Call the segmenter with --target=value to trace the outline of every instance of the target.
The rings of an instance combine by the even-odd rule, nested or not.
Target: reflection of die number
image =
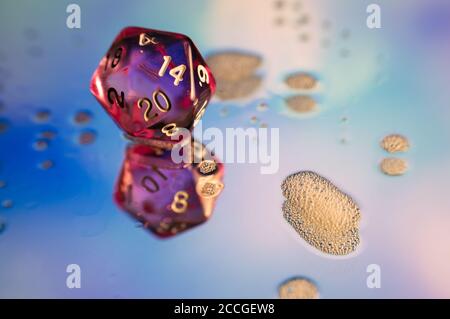
[[[185,191],[178,191],[175,195],[172,203],[171,206],[172,211],[176,213],[184,213],[186,210],[188,206],[188,202],[187,201],[189,198],[189,194]]]
[[[179,129],[175,123],[170,123],[166,125],[160,130],[167,136],[172,136],[176,134],[179,130]]]
[[[205,100],[199,111],[197,113],[194,120],[193,127],[195,127],[201,119],[204,114],[206,110],[206,106],[208,102],[208,100]]]
[[[141,180],[141,186],[146,190],[151,193],[155,193],[159,191],[160,187],[158,183],[155,179],[155,178],[149,175],[145,175]],[[152,166],[152,170],[164,180],[167,180],[168,178],[164,173],[160,171],[158,167],[154,166]]]

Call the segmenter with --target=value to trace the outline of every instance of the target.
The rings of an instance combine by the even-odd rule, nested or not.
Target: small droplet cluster
[[[35,140],[32,145],[33,149],[40,152],[46,151],[49,147],[51,142],[56,136],[56,131],[46,129],[40,132]],[[36,124],[40,125],[48,123],[50,120],[52,115],[50,110],[46,109],[40,109],[34,113],[33,119]],[[38,164],[38,168],[45,170],[51,169],[54,165],[53,160],[47,159]]]
[[[283,194],[286,199],[283,205],[283,211],[284,217],[305,241],[317,249],[323,252],[334,255],[346,255],[356,250],[360,242],[359,231],[359,221],[361,216],[359,208],[355,201],[348,195],[343,192],[329,181],[316,173],[308,171],[303,171],[289,176],[284,180],[281,186]]]
[[[79,134],[77,139],[77,143],[81,145],[88,145],[94,143],[96,139],[97,135],[96,131],[92,129],[83,129]],[[92,121],[93,117],[92,113],[90,111],[86,110],[81,110],[77,111],[73,118],[73,122],[77,125],[83,126],[88,124]]]
[[[380,147],[384,150],[389,153],[394,153],[407,152],[410,148],[410,144],[408,138],[402,135],[398,134],[391,134],[386,136],[382,139],[380,143]],[[408,162],[406,159],[395,157],[388,157],[382,159],[379,165],[381,172],[387,175],[392,176],[398,176],[402,175],[406,173],[408,169]]]
[[[311,95],[303,94],[297,94],[284,98],[285,102],[290,111],[293,111],[294,113],[303,114],[312,112],[317,110],[318,106],[316,101]],[[293,73],[287,76],[284,81],[287,86],[291,89],[299,91],[311,91],[317,87],[318,81],[314,76],[308,73],[299,71],[299,72]]]

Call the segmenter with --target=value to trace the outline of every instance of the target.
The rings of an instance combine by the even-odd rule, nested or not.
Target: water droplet
[[[34,121],[36,122],[43,123],[49,121],[51,114],[50,110],[44,109],[37,111],[34,116]]]
[[[229,113],[227,108],[222,108],[219,112],[220,116],[225,117],[229,114],[227,113]]]
[[[381,161],[380,166],[380,170],[385,174],[391,176],[398,176],[402,175],[406,173],[408,169],[408,163],[405,159],[390,157],[389,158],[385,158]]]
[[[223,51],[225,52],[216,53],[208,56],[206,60],[208,65],[211,69],[216,79],[221,79],[229,81],[238,81],[249,76],[253,75],[262,63],[261,57],[255,54],[245,53],[234,51]]]
[[[285,2],[282,0],[278,0],[274,2],[274,8],[277,9],[281,9],[285,6]]]
[[[53,167],[54,167],[54,162],[51,160],[46,160],[44,161],[40,163],[39,163],[38,167],[44,170],[47,170]]]
[[[380,143],[380,146],[385,150],[390,153],[392,153],[405,152],[409,150],[410,146],[408,139],[404,136],[399,134],[391,134],[386,136],[385,136]]]
[[[308,42],[309,40],[309,34],[307,33],[302,33],[301,35],[300,33],[299,40],[302,42]]]
[[[94,143],[96,138],[97,134],[95,131],[91,130],[86,130],[82,132],[81,132],[78,139],[78,143],[82,145],[86,145]]]
[[[77,124],[85,124],[89,123],[92,119],[92,117],[93,117],[91,112],[86,110],[81,110],[77,112],[74,117],[74,122]]]
[[[308,14],[305,14],[301,15],[297,21],[297,23],[299,26],[303,26],[308,24],[310,22],[310,18]]]
[[[306,113],[311,112],[317,109],[317,104],[315,100],[311,97],[306,95],[294,95],[296,96],[287,97],[289,98],[285,99],[286,103],[290,110],[291,110],[297,113]]]
[[[317,287],[315,283],[308,279],[303,277],[296,277],[288,280],[282,283],[279,287],[279,299],[319,299],[319,292]]]
[[[0,134],[4,133],[8,130],[9,126],[9,122],[5,119],[0,119]]]
[[[57,134],[56,130],[48,129],[49,130],[44,130],[39,133],[38,136],[39,138],[48,139],[46,140],[51,140],[55,138]]]
[[[213,160],[204,160],[198,164],[198,168],[200,173],[204,175],[209,175],[215,172],[217,167],[217,165],[215,161]]]
[[[262,83],[262,79],[259,75],[254,75],[240,80],[235,82],[233,81],[218,80],[217,85],[216,93],[217,97],[223,100],[230,100],[244,98],[250,96],[257,91],[260,87]]]
[[[250,119],[250,122],[253,124],[255,124],[259,122],[259,121],[258,117],[254,116],[253,115]]]
[[[277,26],[281,26],[285,24],[285,21],[283,17],[278,17],[274,20],[274,24]]]
[[[285,79],[285,82],[287,86],[293,89],[306,90],[310,90],[317,86],[317,79],[312,75],[308,73],[302,72],[297,72],[287,76]]]
[[[6,226],[6,221],[1,218],[0,219],[0,234],[1,234],[6,230],[7,224]]]
[[[37,151],[43,151],[47,149],[49,145],[49,142],[45,139],[37,139],[33,144],[33,148]]]
[[[237,99],[247,97],[256,91],[261,85],[262,81],[261,77],[256,74],[257,69],[262,65],[262,60],[258,55],[231,51],[225,51],[227,52],[218,53],[208,56],[207,63],[215,77],[217,86],[216,93],[217,97],[223,100]]]
[[[210,180],[211,181],[205,180],[199,180],[199,181],[196,187],[197,194],[204,198],[213,198],[218,196],[221,192],[224,187],[223,183],[222,183],[218,181]]]
[[[258,110],[256,111],[263,112],[268,110],[268,108],[269,108],[267,103],[263,102],[262,102],[258,104],[256,108]]]
[[[6,199],[2,201],[2,207],[5,208],[12,208],[13,206],[13,201],[10,199]]]

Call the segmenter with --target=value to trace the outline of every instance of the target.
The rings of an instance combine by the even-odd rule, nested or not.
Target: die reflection
[[[183,163],[179,164],[172,162],[171,151],[163,150],[140,144],[128,144],[122,168],[115,189],[114,200],[119,207],[141,222],[144,228],[149,230],[159,237],[164,238],[172,236],[201,224],[208,220],[212,213],[215,205],[215,201],[224,187],[223,182],[224,166],[214,158],[205,156],[207,151],[204,146],[194,141],[192,155],[193,163]]]

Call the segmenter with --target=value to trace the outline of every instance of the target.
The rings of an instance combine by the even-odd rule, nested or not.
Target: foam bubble
[[[254,93],[261,85],[262,81],[261,77],[255,74],[262,63],[262,59],[257,55],[232,51],[227,51],[210,55],[206,60],[216,80],[217,84],[216,95],[223,100],[237,99],[246,97]]]
[[[310,74],[303,72],[298,72],[290,75],[286,77],[285,82],[289,87],[293,89],[310,90],[316,87],[317,83],[317,79],[313,76]]]
[[[399,134],[392,134],[385,136],[380,143],[380,146],[385,150],[390,153],[405,152],[409,150],[410,146],[408,139],[404,136]]]
[[[315,100],[311,97],[306,95],[294,95],[296,96],[292,96],[285,99],[287,105],[289,109],[297,113],[308,113],[316,110],[317,108],[317,104]]]
[[[380,166],[380,170],[385,174],[391,176],[399,176],[405,174],[408,169],[408,163],[405,159],[390,157],[389,158],[385,158],[381,161]]]
[[[262,64],[262,60],[259,56],[252,54],[231,51],[229,52],[224,52],[211,55],[207,57],[206,61],[209,67],[210,67],[215,78],[228,81],[238,81],[249,76],[253,75]]]
[[[225,100],[238,99],[247,97],[251,95],[261,86],[262,80],[260,76],[255,75],[242,79],[238,81],[229,81],[217,79],[217,85],[216,94],[220,99]]]
[[[204,198],[213,198],[218,196],[221,192],[224,187],[223,183],[222,182],[213,180],[200,178],[198,182],[196,189],[198,195]]]
[[[356,250],[360,242],[359,231],[360,210],[355,201],[348,195],[343,192],[329,181],[316,173],[307,171],[303,171],[289,176],[284,180],[281,186],[284,195],[287,200],[283,203],[283,213],[285,218],[288,222],[298,233],[305,241],[317,249],[323,252],[334,255],[346,255]]]
[[[288,280],[281,284],[278,290],[280,299],[319,299],[319,292],[317,286],[310,280],[306,278],[301,277],[297,277]]]
[[[204,175],[206,175],[210,174],[216,170],[217,166],[216,162],[213,160],[203,160],[203,161],[199,163],[198,168],[200,173]]]

